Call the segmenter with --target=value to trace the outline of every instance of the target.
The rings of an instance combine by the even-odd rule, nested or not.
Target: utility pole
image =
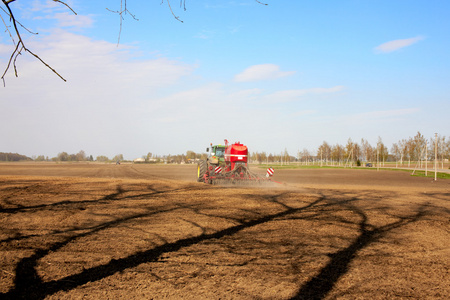
[[[320,167],[324,166],[323,165],[322,154],[322,148],[321,151],[321,160]]]
[[[379,147],[377,144],[377,171],[379,171]]]
[[[435,179],[433,180],[437,181],[437,133],[435,133],[435,163],[434,161],[435,167]]]
[[[425,156],[425,177],[427,177],[427,162],[428,158],[427,151],[427,147],[428,141],[426,141],[425,148],[425,153],[426,151]]]

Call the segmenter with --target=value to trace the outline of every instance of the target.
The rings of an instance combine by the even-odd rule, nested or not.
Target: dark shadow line
[[[350,245],[348,247],[330,255],[331,260],[325,267],[321,269],[320,273],[309,280],[306,284],[302,286],[297,295],[290,299],[323,299],[332,289],[340,277],[348,272],[349,265],[355,257],[357,252],[367,246],[373,239],[377,232],[375,231],[367,231],[361,235]]]
[[[356,256],[358,251],[366,247],[377,240],[392,229],[397,228],[416,221],[425,214],[422,207],[414,216],[400,218],[400,220],[377,228],[367,229],[369,226],[367,223],[367,217],[361,210],[354,208],[352,209],[362,217],[362,221],[360,223],[360,234],[357,239],[345,248],[329,255],[331,259],[327,265],[321,269],[319,273],[302,286],[296,295],[290,299],[322,299],[331,291],[338,280],[341,277],[348,272],[350,264]]]
[[[37,261],[46,255],[51,250],[39,250],[34,255],[19,262],[17,270],[16,275],[15,287],[6,293],[0,294],[0,298],[7,299],[43,299],[47,296],[54,294],[60,291],[66,291],[71,290],[89,282],[97,281],[141,264],[156,261],[162,254],[177,251],[183,248],[191,246],[207,240],[218,239],[235,234],[245,229],[268,222],[281,217],[307,209],[324,200],[320,198],[300,208],[291,208],[281,212],[256,219],[209,234],[202,234],[198,236],[182,239],[175,242],[169,243],[119,259],[112,259],[109,263],[84,270],[80,273],[68,276],[64,278],[43,283],[36,273],[35,269]],[[19,267],[26,267],[21,272]],[[55,249],[54,245],[51,249]]]
[[[29,210],[44,208],[51,208],[59,206],[68,205],[90,204],[95,203],[100,203],[103,201],[107,201],[116,200],[117,196],[125,192],[118,184],[116,192],[104,196],[104,197],[94,200],[73,201],[67,200],[53,203],[49,204],[45,204],[30,206],[23,206],[15,208],[6,208],[0,209],[0,213],[17,213]]]
[[[188,187],[183,187],[176,189],[164,190],[160,191],[153,189],[150,190],[153,192],[142,194],[136,195],[132,195],[121,198],[118,197],[125,192],[119,184],[116,192],[106,195],[98,199],[94,200],[73,201],[67,200],[49,204],[45,204],[32,206],[23,206],[12,208],[0,208],[0,213],[16,213],[25,211],[30,210],[44,208],[51,208],[60,206],[65,205],[71,205],[71,206],[83,204],[96,204],[101,203],[104,201],[116,201],[120,200],[138,198],[147,197],[151,197],[160,194],[164,194],[172,192],[176,192],[186,190],[193,190]]]

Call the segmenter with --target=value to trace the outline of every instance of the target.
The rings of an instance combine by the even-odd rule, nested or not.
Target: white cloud
[[[235,98],[236,99],[244,99],[249,100],[254,99],[263,92],[261,91],[263,90],[256,88],[252,89],[241,90],[232,94],[231,97]]]
[[[13,73],[9,73],[0,100],[0,128],[13,128],[0,132],[0,138],[6,146],[4,150],[32,155],[44,154],[52,157],[63,151],[75,153],[83,149],[87,154],[113,156],[121,152],[127,158],[135,158],[149,151],[165,154],[172,153],[181,153],[189,147],[196,151],[203,151],[203,146],[222,138],[249,140],[256,138],[251,134],[258,130],[271,131],[275,124],[282,124],[280,115],[264,105],[255,105],[255,100],[264,92],[259,89],[238,90],[212,80],[200,81],[193,73],[195,66],[164,58],[141,58],[142,51],[130,46],[94,40],[85,36],[58,29],[52,35],[35,37],[28,40],[28,46],[69,81],[64,82],[29,54],[21,55],[17,63],[20,78],[15,78]],[[265,121],[269,118],[275,119],[274,123]],[[197,141],[201,136],[207,141]]]
[[[354,120],[375,120],[384,119],[395,118],[400,116],[409,115],[417,112],[420,110],[417,108],[408,108],[406,109],[388,110],[367,112],[353,115],[353,116],[349,117]]]
[[[206,85],[173,93],[165,97],[157,98],[149,104],[148,102],[146,109],[153,111],[160,110],[158,117],[166,114],[171,115],[178,114],[177,120],[179,121],[188,118],[196,117],[195,112],[204,112],[203,108],[207,108],[219,106],[223,100],[223,87],[221,83],[213,82]]]
[[[12,128],[12,130],[0,131],[0,137],[8,151],[37,154],[55,155],[61,151],[75,153],[81,149],[94,154],[115,155],[130,142],[137,143],[149,143],[141,138],[158,125],[152,121],[155,117],[154,111],[150,111],[146,114],[138,110],[142,103],[153,103],[158,100],[157,95],[172,93],[182,84],[181,78],[189,76],[195,67],[178,61],[164,58],[144,58],[137,56],[134,48],[103,41],[98,41],[59,29],[49,36],[30,38],[27,44],[29,48],[66,78],[67,82],[62,81],[40,62],[30,55],[25,53],[18,58],[17,65],[19,77],[15,79],[13,71],[6,76],[6,88],[2,88],[0,100],[0,128]],[[158,111],[170,111],[171,106],[167,106]],[[3,53],[6,49],[0,48]]]
[[[41,1],[34,0],[32,3],[31,8],[32,11],[40,11],[58,8],[63,8],[67,9],[68,8],[64,5],[51,0]]]
[[[304,116],[316,114],[318,112],[315,110],[301,110],[303,111],[298,111],[292,114],[293,117],[302,117]]]
[[[376,47],[375,48],[375,52],[378,53],[389,53],[411,45],[416,43],[424,39],[423,35],[411,38],[395,40],[384,43]]]
[[[329,88],[319,88],[301,89],[285,90],[276,92],[269,95],[265,96],[266,99],[273,102],[285,102],[297,100],[297,99],[306,95],[315,95],[335,93],[339,92],[344,90],[344,86],[336,86]]]
[[[103,41],[96,41],[84,36],[71,33],[58,29],[51,36],[47,37],[43,40],[33,42],[28,45],[43,58],[48,59],[48,63],[65,75],[69,81],[78,82],[82,82],[88,86],[91,86],[93,81],[98,88],[100,83],[104,83],[108,89],[113,89],[130,85],[130,87],[142,84],[149,88],[163,87],[167,85],[175,82],[182,76],[186,75],[192,71],[192,67],[175,61],[168,60],[163,58],[151,59],[141,59],[135,56],[133,47],[122,45],[118,45]]]
[[[280,71],[280,66],[273,64],[259,64],[261,65],[256,65],[249,67],[242,72],[238,74],[233,79],[238,82],[244,82],[264,80],[270,80],[288,76],[295,74],[295,71]]]
[[[43,1],[34,0],[30,5],[25,5],[21,6],[22,13],[24,17],[33,18],[39,19],[50,14],[53,14],[57,12],[68,12],[74,15],[74,12],[76,12],[75,4],[71,1],[62,1],[58,2],[53,0],[49,0]]]
[[[52,16],[52,18],[56,19],[58,22],[58,27],[69,27],[86,28],[91,27],[93,23],[93,19],[89,16],[83,15],[76,15],[72,13],[64,12],[62,13],[57,13]]]

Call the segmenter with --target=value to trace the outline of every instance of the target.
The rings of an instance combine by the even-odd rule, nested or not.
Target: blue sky
[[[173,11],[184,23],[174,20],[166,2],[128,0],[127,8],[138,20],[125,16],[118,46],[119,16],[106,10],[120,9],[120,0],[67,1],[79,15],[73,15],[65,6],[49,1],[16,0],[11,6],[20,22],[40,35],[31,35],[21,29],[26,45],[59,72],[68,82],[63,81],[27,53],[17,60],[18,78],[10,71],[6,77],[6,87],[0,87],[0,152],[16,152],[27,155],[55,156],[60,152],[76,153],[81,150],[92,156],[123,154],[126,159],[132,159],[150,152],[157,154],[179,154],[191,150],[201,153],[211,143],[221,143],[225,139],[244,142],[253,151],[279,153],[287,149],[292,156],[304,148],[314,151],[323,142],[345,144],[349,138],[359,143],[363,137],[375,146],[379,136],[388,147],[399,140],[413,136],[419,131],[429,139],[436,132],[444,136],[450,136],[450,1],[393,0],[365,1],[361,0],[323,1],[266,1],[267,7],[252,0],[230,1],[186,1],[186,11],[179,7],[179,1],[171,2]],[[9,35],[5,31],[0,37],[0,64],[2,73],[13,48]]]

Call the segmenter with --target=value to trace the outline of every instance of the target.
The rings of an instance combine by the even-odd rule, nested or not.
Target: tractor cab
[[[217,165],[225,162],[225,160],[224,158],[226,146],[224,145],[212,145],[211,143],[211,148],[207,148],[206,151],[208,152],[211,150],[210,154],[208,159],[211,164],[217,164]]]

